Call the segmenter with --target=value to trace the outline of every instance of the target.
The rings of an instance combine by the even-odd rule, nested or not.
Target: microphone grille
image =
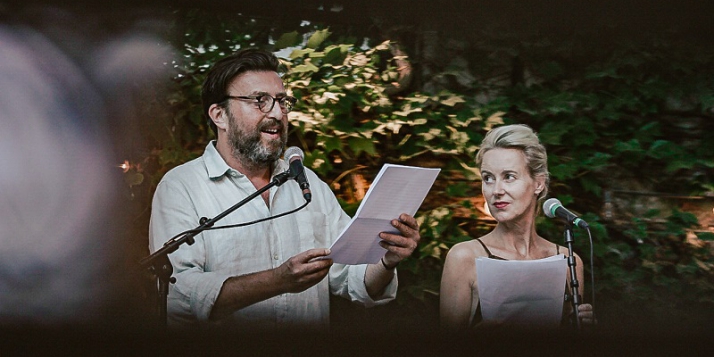
[[[304,155],[303,151],[299,148],[295,146],[290,146],[285,152],[284,157],[286,161],[290,162],[290,159],[296,156],[299,156],[300,160],[304,160]]]
[[[556,205],[562,205],[558,199],[556,198],[551,198],[547,200],[546,200],[543,205],[543,210],[545,215],[550,218],[555,218],[555,216],[552,210]]]

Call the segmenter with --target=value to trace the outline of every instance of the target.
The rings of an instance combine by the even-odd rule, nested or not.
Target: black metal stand
[[[142,259],[139,263],[143,269],[147,269],[156,277],[158,286],[158,296],[157,313],[161,324],[165,327],[167,323],[167,303],[169,283],[175,283],[176,279],[172,277],[173,269],[167,255],[175,251],[184,243],[191,245],[195,242],[194,237],[205,230],[211,227],[218,221],[269,189],[275,186],[280,186],[290,178],[289,172],[287,171],[274,176],[270,183],[223,212],[211,219],[204,217],[200,218],[199,226],[191,230],[185,232],[169,240],[158,250],[149,256]]]
[[[576,268],[577,262],[574,255],[573,248],[573,244],[574,240],[573,237],[572,224],[566,222],[564,230],[565,242],[568,249],[568,255],[567,260],[569,268],[570,274],[571,301],[578,331],[581,331],[581,324],[579,316],[578,307],[581,303],[581,297],[579,294],[578,289],[579,285],[576,272]]]

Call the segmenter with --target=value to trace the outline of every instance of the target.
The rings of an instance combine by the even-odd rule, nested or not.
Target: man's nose
[[[278,120],[282,120],[282,119],[285,114],[286,113],[283,113],[282,109],[278,100],[276,99],[270,111],[267,113],[269,117],[274,118]]]

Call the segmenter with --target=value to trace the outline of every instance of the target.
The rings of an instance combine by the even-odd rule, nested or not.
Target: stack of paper
[[[335,263],[348,264],[376,264],[387,251],[378,244],[380,240],[378,234],[382,232],[399,233],[391,224],[391,220],[398,218],[401,213],[406,213],[414,216],[435,181],[440,169],[436,168],[424,168],[389,164],[385,164],[379,172],[360,205],[355,215],[330,248],[332,253],[326,257],[332,259]]]
[[[477,285],[483,321],[509,324],[546,326],[557,327],[561,321],[567,275],[567,261],[564,255],[561,254],[538,260],[510,261],[485,258],[476,258]]]

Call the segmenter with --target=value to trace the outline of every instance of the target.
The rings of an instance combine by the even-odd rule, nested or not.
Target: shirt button
[[[272,257],[276,260],[278,260],[278,255],[276,254]]]

